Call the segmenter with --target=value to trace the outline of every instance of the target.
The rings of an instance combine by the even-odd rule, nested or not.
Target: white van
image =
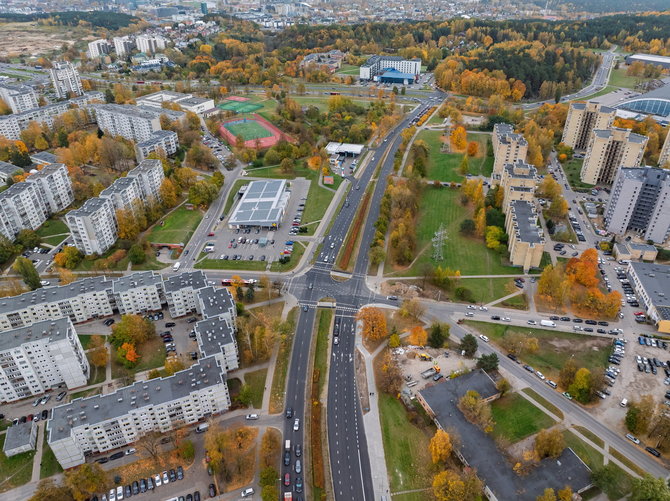
[[[207,423],[203,423],[199,425],[195,428],[196,433],[203,433],[207,431],[209,427],[209,424]]]
[[[628,402],[626,398],[625,398],[621,400],[620,405],[620,406],[625,408],[626,407]]]

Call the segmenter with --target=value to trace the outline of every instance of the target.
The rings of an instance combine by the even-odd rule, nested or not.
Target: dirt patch
[[[55,30],[40,26],[36,23],[7,23],[1,25],[3,35],[0,39],[0,56],[5,57],[15,57],[31,55],[38,55],[52,50],[65,44],[69,45],[75,43],[71,33],[67,33],[68,27],[63,27],[63,32],[59,32]]]
[[[362,353],[357,349],[355,352],[355,373],[361,406],[364,414],[369,412],[370,408],[369,389],[368,389],[366,369],[364,357]]]
[[[425,379],[421,376],[421,373],[433,367],[439,367],[440,373],[447,377],[452,373],[461,372],[467,372],[473,369],[476,364],[475,360],[462,357],[456,352],[452,350],[438,349],[427,347],[423,348],[414,346],[406,346],[393,350],[393,354],[398,362],[403,375],[409,377],[413,381],[417,381],[418,384],[410,388],[410,391],[414,393],[420,391],[428,385],[433,383],[432,377]],[[430,356],[433,360],[423,360],[419,358],[419,354],[425,354]]]

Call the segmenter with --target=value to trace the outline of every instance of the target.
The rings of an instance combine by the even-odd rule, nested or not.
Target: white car
[[[244,489],[241,493],[241,497],[247,497],[253,495],[255,491],[254,490],[253,488],[246,488],[248,489]]]
[[[544,380],[547,378],[539,371],[536,371],[536,375],[539,379]]]
[[[511,322],[511,318],[507,317],[502,317],[501,320],[505,322]]]
[[[489,338],[486,336],[482,334],[480,334],[479,338],[483,341],[488,343],[489,342]]]
[[[637,445],[639,445],[641,441],[634,436],[630,434],[626,434],[626,438],[631,441]]]
[[[124,499],[123,488],[122,486],[118,486],[116,489],[116,497],[117,501],[122,500]]]
[[[527,323],[529,325],[537,325],[537,322],[534,320],[528,320]]]
[[[170,482],[169,479],[168,473],[169,472],[165,471],[163,473],[162,471],[162,476],[163,484],[167,484]]]
[[[467,312],[466,311],[465,316],[469,317],[473,317],[474,315],[474,313],[472,312]]]
[[[156,474],[154,477],[154,482],[156,487],[160,487],[162,484],[162,482],[160,474]]]
[[[299,418],[296,418],[294,422],[293,429],[294,431],[298,431],[300,427],[300,422]]]
[[[481,311],[488,311],[488,307],[484,306],[480,306],[479,309]]]
[[[468,304],[467,309],[472,310],[476,310],[477,308],[477,307],[473,305],[469,305]]]

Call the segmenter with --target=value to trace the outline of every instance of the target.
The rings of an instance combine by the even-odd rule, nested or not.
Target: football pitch
[[[249,120],[247,121],[232,122],[224,124],[224,127],[232,134],[236,137],[241,136],[245,141],[274,136],[272,132],[268,130],[255,120]]]

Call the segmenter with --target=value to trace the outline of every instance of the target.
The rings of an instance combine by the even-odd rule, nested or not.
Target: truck
[[[291,449],[291,442],[290,440],[286,440],[285,443],[285,450],[290,451]]]
[[[434,367],[420,373],[422,377],[422,378],[427,379],[431,377],[438,372],[437,371]]]
[[[540,323],[541,326],[548,327],[556,327],[556,323],[554,321],[548,320],[541,320]]]
[[[173,266],[173,272],[177,272],[180,268],[181,264],[180,262],[176,262]]]

